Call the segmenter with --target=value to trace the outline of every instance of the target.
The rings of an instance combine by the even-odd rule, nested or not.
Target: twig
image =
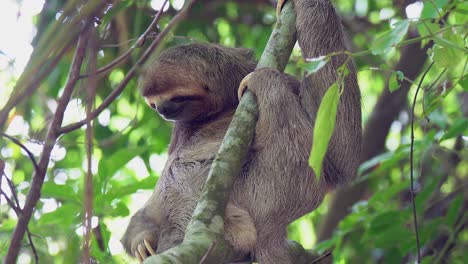
[[[84,58],[87,39],[86,30],[81,31],[69,74],[62,96],[59,98],[57,108],[50,126],[48,130],[45,142],[38,165],[38,170],[36,170],[32,178],[31,186],[26,199],[25,205],[20,216],[19,217],[17,225],[13,233],[8,251],[4,261],[4,263],[9,264],[15,263],[19,252],[22,239],[26,230],[33,211],[40,197],[41,190],[49,162],[51,153],[56,141],[60,134],[58,132],[59,129],[63,120],[65,110],[70,100],[73,91],[79,76],[81,66]]]
[[[92,205],[93,197],[92,153],[93,151],[93,120],[89,120],[86,126],[85,144],[87,160],[87,171],[84,183],[84,194],[85,208],[83,228],[84,232],[83,261],[86,264],[90,264],[90,249],[92,229],[93,203]],[[95,27],[90,27],[88,69],[90,73],[89,77],[87,80],[87,85],[88,91],[87,96],[86,115],[89,116],[93,109],[96,95],[97,81],[97,76],[96,72],[97,66],[97,54],[98,50],[97,43],[97,33]]]
[[[414,164],[413,160],[414,150],[414,115],[417,97],[419,91],[422,85],[422,83],[429,70],[433,67],[434,62],[432,62],[425,71],[422,76],[420,80],[414,96],[412,107],[411,118],[411,135],[410,158],[410,175],[411,185],[410,190],[413,210],[413,214],[414,222],[415,232],[417,247],[417,263],[421,262],[420,244],[417,217],[417,214],[415,198],[416,195],[414,189],[414,181],[413,168]]]
[[[26,152],[34,167],[37,172],[39,170],[38,165],[34,156],[30,150],[23,144],[17,139],[9,135],[2,132],[0,132],[0,136],[2,136],[10,140],[21,148]]]
[[[15,212],[18,218],[20,216],[22,212],[17,194],[17,191],[15,186],[13,182],[6,176],[4,177],[7,182],[10,189],[13,200],[12,200],[7,196],[5,192],[1,191],[1,192],[9,205]],[[33,242],[31,233],[30,231],[27,227],[26,232],[27,236],[34,258],[36,264],[39,263],[39,259],[37,251]],[[1,181],[1,176],[5,176],[2,174],[4,173],[0,174],[0,179]]]
[[[319,262],[331,255],[331,253],[332,252],[328,251],[326,252],[314,260],[312,260],[314,261],[310,264],[321,263]]]
[[[81,75],[80,78],[84,78],[88,77],[92,74],[97,75],[107,72],[107,71],[112,69],[117,66],[120,62],[124,61],[137,47],[141,47],[146,39],[151,29],[159,22],[161,15],[162,17],[163,10],[168,1],[169,0],[165,0],[161,8],[151,23],[145,31],[127,51],[123,54],[114,60],[110,63],[103,67],[98,69],[93,73],[86,73]]]
[[[214,249],[216,245],[216,241],[214,242],[213,242],[206,252],[205,254],[200,261],[199,264],[203,264]]]
[[[18,217],[21,213],[21,209],[17,206],[16,205],[8,196],[3,190],[0,190],[0,195],[3,195],[8,205],[15,213]],[[0,179],[2,178],[1,176]]]
[[[88,119],[94,119],[112,103],[123,91],[126,87],[128,83],[134,76],[139,68],[143,65],[154,50],[159,46],[161,42],[174,26],[176,26],[186,14],[190,7],[195,1],[190,1],[186,8],[184,8],[175,16],[158,36],[150,45],[140,58],[130,70],[122,81],[106,99],[85,119],[68,125],[61,128],[59,131],[60,134],[68,133],[77,129],[81,127],[87,123]]]

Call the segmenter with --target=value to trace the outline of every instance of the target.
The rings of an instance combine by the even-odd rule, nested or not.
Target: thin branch
[[[86,78],[90,76],[91,74],[98,75],[106,72],[109,70],[113,69],[115,67],[127,58],[137,47],[141,47],[147,38],[148,34],[149,34],[151,29],[156,26],[162,16],[163,10],[168,1],[169,0],[165,0],[161,8],[151,23],[145,31],[129,49],[123,54],[105,66],[96,70],[95,73],[86,73],[81,75],[80,78]]]
[[[0,174],[0,179],[1,181],[1,176],[6,176],[4,177],[8,184],[13,200],[12,200],[8,197],[4,191],[1,191],[1,192],[9,205],[14,211],[18,218],[20,216],[22,212],[18,197],[16,188],[13,182],[7,176],[2,174]],[[30,231],[27,227],[26,232],[27,236],[34,258],[36,264],[39,263],[39,259],[37,251],[33,242],[31,233]]]
[[[72,93],[79,77],[81,67],[85,54],[87,38],[86,30],[82,30],[79,37],[77,46],[67,81],[61,97],[59,98],[57,108],[52,121],[48,130],[44,146],[39,160],[38,167],[33,176],[31,186],[26,199],[25,205],[20,216],[16,227],[13,233],[8,251],[4,261],[7,264],[11,264],[15,263],[18,256],[19,251],[21,247],[21,243],[34,209],[40,197],[41,190],[47,170],[52,150],[59,135],[58,130],[60,127],[63,120],[65,110],[71,98]]]
[[[159,46],[161,42],[170,31],[175,26],[184,18],[187,13],[189,9],[196,0],[192,0],[174,17],[164,29],[150,45],[140,58],[130,70],[122,81],[100,105],[85,119],[75,123],[62,127],[59,131],[60,134],[65,134],[80,128],[87,123],[90,119],[94,119],[112,103],[123,91],[126,87],[129,82],[134,76],[139,68],[143,65],[155,49]]]
[[[417,248],[417,263],[420,263],[421,261],[420,243],[418,227],[417,216],[416,204],[415,199],[416,194],[414,190],[414,178],[413,171],[414,163],[413,159],[414,149],[414,119],[415,109],[417,97],[423,81],[428,72],[434,64],[434,62],[432,62],[425,71],[422,76],[419,83],[415,93],[412,106],[411,119],[411,134],[410,157],[410,178],[411,184],[410,189],[413,211],[413,215],[415,231],[416,240]]]
[[[0,132],[0,136],[2,136],[10,140],[17,145],[26,152],[34,167],[37,172],[38,168],[39,170],[37,162],[32,152],[23,144],[17,139],[9,135],[2,132]]]
[[[36,249],[34,243],[33,245],[32,235],[29,229],[29,228],[26,229],[26,233],[29,243],[30,247],[34,257],[35,263],[36,264],[40,263],[39,262],[39,257]]]
[[[7,203],[10,208],[13,209],[13,210],[18,217],[21,213],[21,209],[17,206],[16,205],[8,196],[3,190],[0,190],[0,195],[4,195],[3,196]],[[1,176],[0,178],[1,180]]]
[[[93,141],[93,120],[90,120],[86,126],[86,134],[85,138],[86,144],[85,144],[87,160],[87,171],[84,183],[84,194],[85,208],[83,228],[84,232],[83,261],[86,264],[90,264],[90,249],[92,229],[93,203],[93,186],[92,163]],[[97,66],[97,54],[98,50],[97,43],[97,34],[96,30],[93,26],[90,30],[89,45],[88,70],[90,74],[87,80],[87,85],[88,91],[87,96],[86,115],[89,116],[93,109],[96,95],[97,81],[97,76],[96,72]]]
[[[326,252],[322,255],[314,260],[311,264],[319,263],[326,258],[330,256],[331,256],[331,251],[328,251]]]
[[[214,249],[216,245],[216,241],[214,242],[213,242],[211,246],[208,249],[205,254],[200,261],[199,264],[204,264],[206,260],[213,250]]]

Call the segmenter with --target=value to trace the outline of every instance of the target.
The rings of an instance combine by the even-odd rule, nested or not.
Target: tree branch
[[[75,54],[72,63],[67,82],[63,91],[63,93],[58,102],[58,105],[51,124],[48,131],[43,149],[38,165],[38,170],[36,170],[33,176],[31,186],[26,199],[25,205],[19,218],[18,223],[13,233],[10,245],[5,260],[6,264],[15,263],[20,249],[20,245],[35,207],[40,197],[41,190],[47,170],[52,150],[59,135],[58,130],[61,125],[66,107],[69,102],[80,73],[80,69],[84,58],[87,39],[87,30],[83,30],[80,34]]]
[[[0,195],[3,195],[8,204],[13,210],[18,218],[22,213],[21,208],[17,194],[17,190],[13,182],[9,178],[4,175],[3,170],[2,163],[4,167],[4,162],[0,160],[0,183],[3,176],[4,177],[10,189],[11,195],[13,199],[13,200],[9,198],[7,194],[0,188]],[[39,259],[37,251],[33,242],[31,233],[29,229],[27,227],[26,232],[29,244],[31,248],[32,253],[34,257],[34,263],[38,263]]]
[[[156,263],[160,264],[165,263],[177,263],[198,264],[200,260],[204,259],[205,263],[219,263],[229,258],[232,251],[224,239],[224,231],[223,220],[226,204],[235,179],[240,173],[241,168],[249,149],[250,144],[253,140],[258,110],[255,96],[248,90],[243,96],[218,152],[211,167],[202,195],[195,209],[191,220],[187,227],[184,241],[179,245],[166,251],[159,255],[153,256],[145,260],[146,264]],[[292,1],[288,1],[284,7],[280,17],[277,22],[257,67],[271,67],[283,70],[286,65],[295,42],[295,13],[292,5]]]
[[[86,176],[84,180],[84,193],[85,209],[83,223],[84,240],[83,247],[83,262],[86,264],[90,263],[91,238],[92,230],[93,202],[93,184],[92,165],[93,143],[93,121],[91,120],[87,123],[86,130],[85,143],[87,163],[87,167]],[[90,73],[87,82],[87,92],[86,115],[89,116],[93,109],[96,95],[97,83],[97,55],[98,51],[97,42],[97,31],[95,27],[90,27],[88,57],[88,65],[87,69]]]
[[[36,160],[32,152],[23,144],[17,139],[16,138],[2,132],[0,132],[0,136],[4,137],[10,140],[15,144],[17,145],[26,152],[34,167],[37,172],[38,169],[38,165]]]

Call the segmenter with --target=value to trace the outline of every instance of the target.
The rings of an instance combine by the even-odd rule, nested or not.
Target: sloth
[[[148,105],[174,124],[167,162],[152,196],[143,207],[133,216],[122,240],[123,245],[129,254],[141,260],[152,254],[162,252],[182,242],[185,230],[200,196],[211,165],[228,127],[244,90],[248,89],[257,97],[259,113],[254,139],[248,153],[248,157],[235,181],[225,212],[224,220],[225,238],[235,251],[235,258],[228,261],[248,261],[255,260],[259,263],[292,263],[289,255],[286,228],[291,222],[315,209],[321,202],[326,192],[351,179],[356,173],[361,145],[361,121],[360,94],[354,65],[343,55],[333,56],[325,67],[299,81],[293,77],[270,68],[255,69],[256,64],[251,51],[241,48],[230,48],[212,44],[186,44],[166,50],[144,70],[141,83],[142,93]],[[344,31],[340,19],[329,0],[294,0],[295,10],[297,14],[296,27],[298,41],[305,59],[347,50]],[[325,158],[319,181],[307,163],[312,144],[314,122],[319,105],[324,94],[331,85],[338,81],[337,69],[346,63],[349,73],[345,78],[338,108],[335,128]]]

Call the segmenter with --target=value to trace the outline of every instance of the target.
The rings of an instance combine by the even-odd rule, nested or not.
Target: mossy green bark
[[[257,102],[255,97],[251,92],[246,91],[240,103],[213,163],[203,192],[192,217],[191,221],[187,227],[184,241],[179,245],[160,254],[146,259],[144,264],[197,264],[201,262],[205,264],[216,263],[223,263],[233,253],[229,245],[224,239],[224,233],[223,218],[226,205],[235,179],[239,175],[254,136],[256,122],[258,114]],[[262,56],[258,64],[257,68],[269,67],[284,70],[296,40],[295,35],[295,14],[291,0],[284,5],[281,16],[277,22]]]

